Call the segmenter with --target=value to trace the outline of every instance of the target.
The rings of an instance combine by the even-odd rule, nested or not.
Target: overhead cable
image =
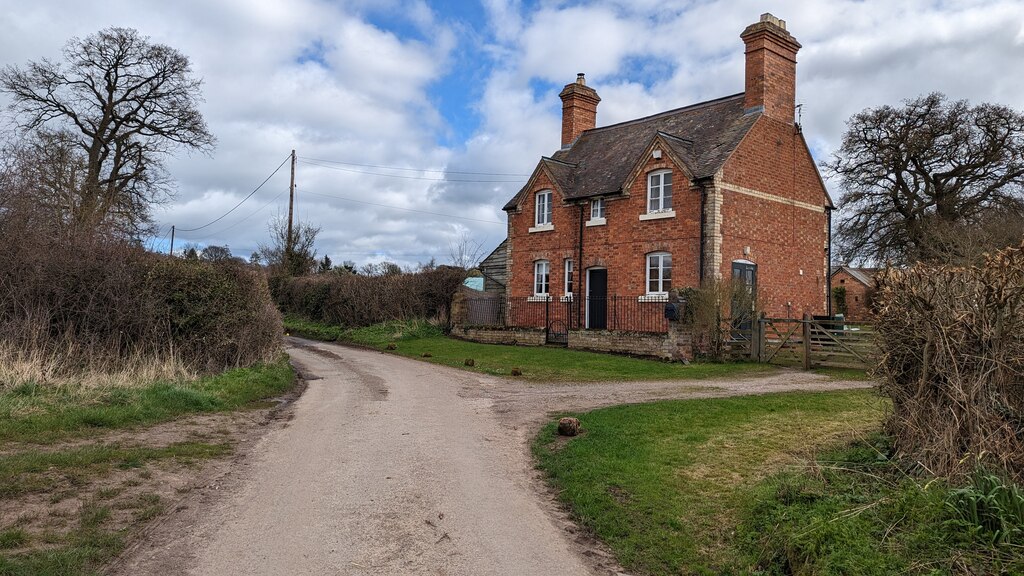
[[[219,221],[234,211],[261,189],[291,158],[290,154],[282,162],[265,180],[237,204],[221,216],[202,226],[190,229],[180,228],[176,228],[180,232],[193,232],[207,227]]]

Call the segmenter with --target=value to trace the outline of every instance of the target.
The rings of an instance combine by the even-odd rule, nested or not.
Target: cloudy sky
[[[204,83],[202,110],[219,143],[210,156],[181,154],[168,163],[178,188],[175,199],[155,212],[164,234],[170,227],[203,229],[179,233],[175,244],[228,245],[236,255],[247,256],[266,235],[267,220],[287,210],[287,165],[232,214],[209,226],[265,180],[294,148],[297,152],[297,212],[300,220],[321,226],[318,253],[360,264],[388,259],[408,266],[431,259],[447,262],[450,244],[465,235],[490,250],[505,236],[503,204],[522,185],[541,155],[549,155],[560,146],[560,89],[582,71],[601,96],[597,125],[609,124],[743,91],[742,29],[768,10],[784,20],[804,48],[799,52],[797,101],[803,105],[803,127],[818,160],[826,158],[839,143],[846,119],[857,111],[934,91],[977,102],[990,101],[1024,110],[1024,1],[827,0],[781,1],[610,0],[604,1],[428,0],[105,0],[101,2],[0,0],[0,63],[21,65],[32,59],[59,57],[64,41],[111,26],[127,26],[187,54]],[[167,249],[163,235],[152,244]]]

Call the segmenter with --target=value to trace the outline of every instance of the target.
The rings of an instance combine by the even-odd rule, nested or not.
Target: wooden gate
[[[758,323],[758,333],[755,338],[757,349],[752,351],[751,356],[761,362],[792,366],[800,366],[806,369],[817,367],[828,367],[865,369],[873,367],[877,361],[877,348],[874,341],[873,324],[865,322],[849,322],[833,319],[815,318],[808,316],[802,319],[761,318]]]

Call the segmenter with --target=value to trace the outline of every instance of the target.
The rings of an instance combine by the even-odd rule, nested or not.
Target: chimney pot
[[[784,30],[786,30],[786,21],[776,17],[770,13],[765,13],[760,16],[760,22],[769,23],[773,24],[779,27]]]
[[[582,85],[586,85],[585,77],[585,73],[578,73],[577,76],[576,83]]]

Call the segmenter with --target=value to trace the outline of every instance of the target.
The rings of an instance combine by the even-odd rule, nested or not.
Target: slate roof
[[[551,158],[542,158],[541,165],[547,170],[567,200],[620,193],[624,184],[642,154],[659,133],[696,179],[714,175],[725,162],[758,118],[760,113],[743,114],[744,93],[734,95],[693,105],[622,123],[584,131],[570,149],[557,151]],[[514,209],[521,195],[528,193],[529,183],[504,206],[504,210]]]
[[[833,269],[832,276],[844,270],[861,283],[869,287],[873,286],[873,279],[879,270],[879,268],[856,268],[848,266],[840,266]]]

